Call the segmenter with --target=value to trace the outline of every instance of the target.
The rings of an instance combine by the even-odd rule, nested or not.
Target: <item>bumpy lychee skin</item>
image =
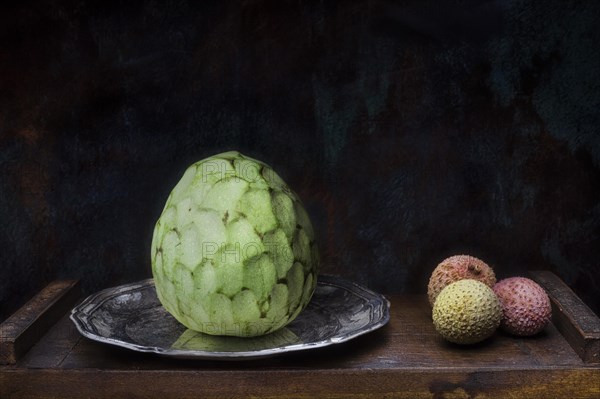
[[[434,270],[430,278],[428,286],[428,296],[430,305],[433,307],[437,296],[446,286],[454,282],[465,279],[472,279],[482,282],[491,288],[496,282],[496,277],[491,267],[481,260],[475,257],[467,255],[456,255],[448,258],[441,262]]]
[[[519,336],[531,336],[537,334],[542,331],[551,319],[551,304],[548,296],[544,289],[532,280],[522,277],[511,277],[500,281],[494,286],[493,290],[502,304],[503,312],[503,316],[501,324],[501,328],[508,333]]]
[[[458,281],[448,285],[441,291],[436,300],[432,312],[432,317],[435,328],[446,340],[459,344],[473,344],[484,340],[492,335],[501,323],[502,311],[500,303],[492,289],[482,282],[470,279]]]

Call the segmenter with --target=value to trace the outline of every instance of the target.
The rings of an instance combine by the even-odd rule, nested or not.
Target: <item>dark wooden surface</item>
[[[600,320],[582,300],[561,280],[554,274],[547,271],[530,272],[531,277],[540,284],[544,288],[551,298],[553,314],[553,321],[557,328],[584,362],[591,363],[600,363]]]
[[[392,306],[390,323],[381,329],[347,343],[312,351],[300,352],[261,360],[220,362],[168,359],[149,354],[142,354],[94,342],[81,337],[65,313],[47,332],[16,364],[0,366],[0,398],[38,397],[42,398],[101,397],[219,398],[230,397],[332,398],[507,397],[543,397],[600,398],[600,365],[583,361],[554,323],[538,336],[530,338],[517,338],[498,332],[490,339],[478,345],[463,347],[447,343],[435,331],[430,318],[430,311],[425,295],[389,296]],[[549,292],[559,298],[563,293]]]
[[[79,282],[71,280],[52,282],[10,317],[0,325],[0,364],[14,364],[23,353],[27,352],[56,321],[59,317],[72,307],[79,298]]]

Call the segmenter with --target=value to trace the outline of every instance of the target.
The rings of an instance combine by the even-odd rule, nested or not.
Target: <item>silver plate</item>
[[[153,280],[149,279],[104,290],[90,296],[72,310],[70,317],[82,335],[93,340],[123,347],[140,352],[151,352],[170,357],[221,360],[250,359],[270,356],[295,351],[317,348],[344,342],[382,327],[389,321],[389,301],[383,296],[361,286],[338,277],[321,275],[311,301],[291,324],[266,336],[247,338],[211,336],[190,330],[175,320],[163,307],[157,298]]]

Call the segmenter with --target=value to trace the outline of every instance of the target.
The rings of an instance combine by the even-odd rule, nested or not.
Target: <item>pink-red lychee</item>
[[[551,304],[548,296],[544,289],[532,280],[522,277],[511,277],[499,281],[493,288],[493,289],[503,307],[503,318],[501,324],[501,328],[508,333],[519,336],[529,336],[537,334],[544,329],[551,319]]]
[[[465,279],[473,279],[481,282],[492,288],[496,282],[496,278],[492,268],[483,261],[475,257],[467,255],[456,255],[448,258],[441,262],[434,270],[430,278],[428,286],[428,296],[430,305],[433,306],[438,295],[446,286],[457,281]]]

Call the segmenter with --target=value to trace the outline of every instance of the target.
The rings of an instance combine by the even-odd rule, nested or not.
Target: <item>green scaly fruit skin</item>
[[[432,317],[435,328],[446,340],[459,344],[473,344],[484,340],[492,335],[499,326],[502,318],[502,307],[492,288],[477,280],[469,279],[463,279],[448,285],[440,292],[435,301],[432,312]]]
[[[319,256],[312,225],[300,199],[268,165],[233,151],[206,158],[190,166],[172,191],[155,226],[151,247],[152,271],[159,300],[168,312],[189,329],[213,335],[225,335],[246,337],[263,335],[274,331],[288,324],[306,307],[315,289],[319,263]]]

